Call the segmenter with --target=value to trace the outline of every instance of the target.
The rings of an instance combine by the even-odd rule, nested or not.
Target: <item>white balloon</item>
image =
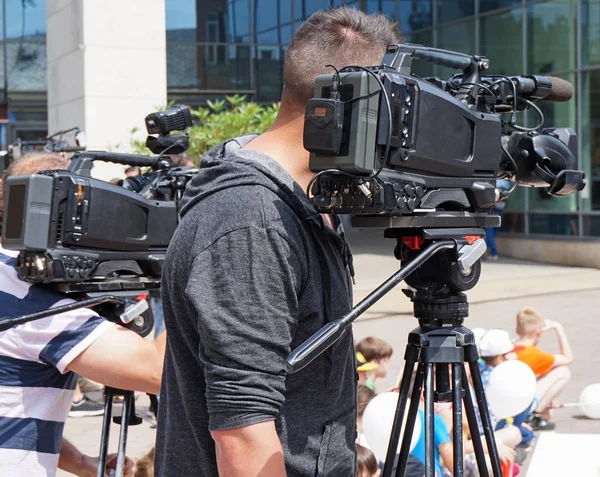
[[[597,383],[586,386],[581,393],[579,398],[580,410],[585,416],[591,419],[600,419],[600,383]]]
[[[495,367],[490,374],[488,383],[485,392],[489,407],[496,418],[500,419],[504,419],[516,416],[527,409],[531,404],[535,396],[536,388],[536,379],[534,373],[528,365],[520,361],[514,360],[510,360],[502,363]]]
[[[369,402],[364,412],[362,422],[364,435],[369,447],[373,452],[379,461],[385,461],[399,394],[395,392],[388,392],[378,395]],[[410,450],[412,451],[419,440],[421,433],[421,422],[417,415],[412,436]],[[406,409],[401,436],[403,437],[407,414],[410,404],[410,400],[407,400]],[[396,453],[399,453],[402,437],[401,438]]]

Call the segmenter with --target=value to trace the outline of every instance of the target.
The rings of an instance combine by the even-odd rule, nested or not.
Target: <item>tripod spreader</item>
[[[405,263],[401,269],[390,277],[344,316],[327,324],[292,352],[285,361],[284,366],[287,373],[292,374],[304,368],[338,340],[352,322],[373,305],[399,283],[405,279],[418,268],[429,259],[442,250],[449,250],[458,248],[458,262],[461,269],[467,270],[485,253],[485,242],[480,239],[471,244],[461,244],[457,239],[443,239],[434,242],[429,245],[413,258]]]

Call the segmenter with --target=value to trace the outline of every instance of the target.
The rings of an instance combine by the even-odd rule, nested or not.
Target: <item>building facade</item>
[[[406,41],[486,56],[491,60],[490,73],[517,75],[525,73],[558,76],[575,85],[576,96],[569,103],[541,103],[546,126],[573,127],[578,134],[580,166],[586,173],[588,187],[580,194],[566,198],[551,198],[539,189],[519,188],[510,198],[503,222],[505,240],[527,237],[584,243],[600,239],[600,0],[560,0],[538,1],[512,0],[166,0],[167,72],[168,99],[199,106],[209,100],[237,93],[262,103],[277,101],[281,94],[283,61],[291,37],[302,21],[316,10],[344,4],[370,12],[382,12],[397,21]],[[4,144],[17,136],[40,135],[44,128],[46,111],[45,4],[44,0],[1,0],[3,33],[0,63],[0,86],[5,108]],[[414,70],[419,75],[447,77],[455,72],[420,63]],[[527,117],[522,120],[530,125],[535,118]]]

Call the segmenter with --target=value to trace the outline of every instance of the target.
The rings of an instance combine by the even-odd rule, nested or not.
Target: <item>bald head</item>
[[[316,77],[321,74],[332,73],[332,69],[324,65],[330,64],[338,68],[351,65],[376,66],[380,64],[386,49],[387,45],[401,43],[401,37],[394,23],[390,22],[384,15],[378,14],[369,15],[354,8],[341,7],[324,11],[318,11],[309,17],[296,32],[288,49],[284,66],[284,81],[283,102],[296,106],[303,110],[308,100],[313,96]]]
[[[4,213],[4,184],[7,178],[12,176],[29,175],[48,170],[66,170],[70,164],[70,160],[64,157],[59,154],[47,152],[32,152],[24,155],[20,158],[16,160],[5,170],[0,183],[0,235],[2,232],[2,225]]]

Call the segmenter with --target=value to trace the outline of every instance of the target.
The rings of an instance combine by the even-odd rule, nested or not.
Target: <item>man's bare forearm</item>
[[[87,456],[84,455],[67,440],[63,438],[62,442],[58,465],[58,468],[73,474],[78,475],[82,468],[85,467]]]
[[[222,431],[213,431],[212,435],[216,445],[217,464],[220,476],[235,477],[286,477],[285,466],[282,447],[275,429],[274,421],[269,421],[240,428]]]

